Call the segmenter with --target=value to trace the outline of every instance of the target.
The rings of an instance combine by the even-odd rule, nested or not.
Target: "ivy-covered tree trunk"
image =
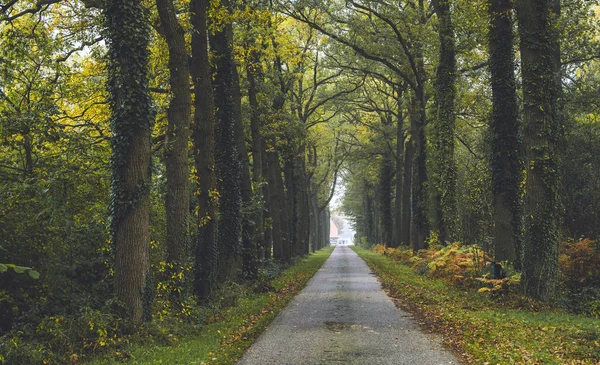
[[[398,101],[396,128],[396,141],[395,174],[396,178],[395,183],[395,195],[394,206],[393,223],[391,247],[398,247],[402,242],[401,236],[402,232],[405,228],[402,224],[402,202],[403,180],[403,165],[404,145],[406,137],[403,125],[403,116],[401,99],[402,91],[399,91],[398,97]]]
[[[523,90],[526,154],[525,164],[526,170],[526,192],[524,200],[525,230],[523,249],[522,289],[525,295],[539,299],[548,299],[554,294],[558,269],[559,224],[560,216],[560,149],[564,133],[560,117],[559,98],[561,93],[560,72],[560,59],[557,21],[560,14],[560,4],[558,0],[518,0],[517,6],[520,40],[521,61],[523,80]]]
[[[428,226],[425,211],[425,203],[426,201],[424,187],[427,181],[426,162],[426,155],[425,148],[426,144],[425,133],[426,116],[425,111],[425,97],[423,88],[419,88],[411,100],[410,116],[411,124],[411,135],[414,141],[414,151],[412,163],[411,206],[412,217],[411,222],[411,237],[412,247],[415,251],[425,248],[425,239],[428,234]]]
[[[261,120],[261,111],[258,99],[259,86],[262,80],[260,57],[257,51],[251,49],[249,59],[246,65],[246,72],[248,83],[248,99],[251,112],[250,118],[252,143],[251,151],[252,153],[252,181],[255,186],[254,192],[256,200],[260,202],[259,207],[254,207],[255,233],[255,239],[258,250],[265,252],[266,248],[265,243],[263,203],[264,197],[262,185],[264,181],[263,168],[263,156],[262,147],[263,139],[260,132]],[[263,257],[264,253],[259,256]]]
[[[410,126],[410,133],[414,143],[412,163],[411,190],[411,226],[410,230],[412,246],[414,250],[425,248],[425,240],[429,233],[429,228],[426,213],[426,202],[427,200],[425,188],[428,179],[426,165],[426,145],[425,128],[427,124],[427,119],[426,110],[427,102],[424,83],[427,76],[425,72],[425,63],[423,53],[423,44],[421,39],[417,38],[414,45],[414,55],[416,67],[415,78],[416,82],[416,86],[411,94],[409,108]],[[425,7],[424,0],[418,0],[418,14],[419,22],[423,27],[428,23],[428,16]]]
[[[227,279],[241,272],[240,248],[241,236],[242,213],[241,170],[235,136],[235,119],[234,82],[233,41],[231,37],[233,33],[230,29],[233,25],[229,23],[220,27],[217,31],[209,34],[210,43],[214,56],[214,63],[215,71],[213,79],[214,86],[215,116],[216,123],[215,132],[215,169],[217,181],[217,189],[219,193],[219,209],[218,242],[220,259],[219,266],[219,275],[221,279]],[[222,10],[229,11],[229,0],[222,0],[221,4]]]
[[[391,151],[386,151],[383,156],[380,173],[380,180],[378,188],[379,193],[380,219],[380,224],[381,240],[377,243],[382,243],[389,247],[392,243],[392,228],[393,224],[392,215],[392,174],[393,172]]]
[[[520,158],[519,121],[514,68],[514,38],[512,26],[512,0],[489,0],[490,25],[489,34],[489,43],[491,84],[493,96],[493,112],[490,127],[491,150],[490,163],[492,182],[494,228],[493,241],[496,261],[514,261],[515,267],[520,268],[520,220],[520,204],[519,199],[522,176]]]
[[[456,201],[456,169],[454,155],[454,134],[455,126],[454,103],[456,91],[455,81],[456,65],[454,31],[450,9],[451,0],[434,0],[433,5],[439,21],[440,57],[436,73],[435,90],[435,101],[436,117],[430,126],[428,146],[430,146],[428,161],[429,166],[428,177],[430,190],[429,195],[431,206],[431,228],[438,232],[440,243],[444,244],[448,241],[452,241],[455,237]]]
[[[405,144],[405,148],[403,164],[403,173],[402,196],[402,218],[400,240],[401,244],[407,246],[411,246],[411,220],[412,216],[411,211],[411,201],[412,181],[413,171],[412,173],[414,144],[411,137]]]
[[[289,247],[288,217],[287,213],[286,198],[279,159],[279,154],[274,150],[266,153],[268,165],[268,176],[270,209],[270,213],[272,221],[273,233],[273,258],[279,261],[285,261],[288,255]]]
[[[190,193],[188,155],[188,144],[190,136],[191,101],[189,62],[183,27],[178,22],[172,0],[156,0],[157,8],[160,19],[160,32],[164,37],[168,45],[169,57],[170,84],[172,97],[167,112],[168,126],[165,140],[166,172],[167,185],[166,202],[167,248],[167,261],[180,266],[187,256],[187,252],[189,244],[189,232],[188,225],[189,219]]]
[[[264,138],[261,145],[262,149],[262,168],[264,179],[266,183],[263,186],[262,191],[264,199],[264,207],[263,214],[264,218],[265,246],[264,251],[265,259],[269,260],[273,258],[275,235],[274,231],[275,223],[272,214],[272,200],[270,188],[270,171],[268,165],[268,158],[266,150],[266,142]]]
[[[128,318],[137,323],[150,318],[150,308],[152,297],[149,254],[149,222],[151,171],[151,126],[154,119],[152,101],[149,92],[147,72],[149,52],[148,47],[150,26],[141,3],[136,0],[108,0],[104,9],[106,32],[108,43],[108,79],[107,86],[111,111],[112,149],[111,164],[112,176],[110,212],[111,232],[111,239],[115,249],[115,273],[114,282],[116,294],[126,308]]]
[[[242,247],[242,272],[244,276],[249,279],[253,279],[257,277],[259,264],[257,256],[257,248],[255,238],[255,225],[253,203],[253,198],[252,181],[250,175],[249,157],[247,151],[243,125],[242,121],[241,102],[241,95],[239,75],[233,59],[233,89],[235,136],[238,158],[241,168],[241,186],[242,208],[242,229],[241,233]],[[232,27],[228,27],[228,31],[232,33],[228,38],[233,39],[233,31]]]
[[[194,104],[195,110],[193,136],[194,155],[196,171],[196,195],[198,214],[197,218],[198,230],[195,242],[195,268],[194,289],[196,294],[203,300],[211,293],[213,284],[216,278],[218,263],[216,200],[215,192],[216,186],[216,180],[214,168],[214,131],[215,125],[214,106],[208,48],[207,15],[209,0],[190,0],[191,23],[194,30],[192,34],[192,48],[191,71],[195,92]]]

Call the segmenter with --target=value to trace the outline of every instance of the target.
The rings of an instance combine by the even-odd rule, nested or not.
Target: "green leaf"
[[[39,279],[40,275],[40,273],[34,270],[29,270],[28,272],[29,276],[33,278],[34,279]]]
[[[28,268],[20,266],[14,266],[13,268],[16,273],[21,274],[25,272]]]
[[[0,273],[6,272],[8,269],[7,265],[4,264],[0,264]]]

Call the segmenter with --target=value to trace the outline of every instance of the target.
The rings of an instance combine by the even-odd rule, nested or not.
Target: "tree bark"
[[[520,267],[520,186],[522,179],[522,167],[520,161],[520,149],[518,110],[514,69],[514,38],[512,24],[512,0],[490,0],[489,5],[490,26],[489,33],[489,43],[491,82],[493,97],[493,110],[490,128],[491,146],[490,167],[492,174],[492,182],[494,226],[493,243],[496,261],[509,261],[514,262],[516,267]]]
[[[273,224],[273,256],[275,260],[282,261],[286,261],[289,249],[287,246],[289,245],[287,208],[286,203],[286,197],[283,184],[282,173],[279,161],[279,154],[274,150],[266,153],[266,156],[268,164],[270,212]]]
[[[392,215],[392,157],[390,151],[385,151],[383,158],[380,173],[379,196],[379,200],[381,221],[379,226],[381,227],[381,238],[377,243],[382,243],[388,247],[390,247],[392,243],[392,228],[393,224]]]
[[[564,134],[560,116],[559,101],[561,92],[560,75],[560,59],[557,21],[560,14],[560,5],[558,0],[521,0],[517,2],[523,82],[523,92],[526,150],[526,192],[524,202],[525,228],[523,260],[522,287],[524,294],[530,297],[544,300],[553,296],[558,272],[558,258],[560,207],[560,148]]]
[[[189,168],[188,163],[188,144],[190,136],[191,101],[189,61],[186,46],[184,31],[176,16],[172,0],[156,0],[157,8],[160,19],[160,32],[164,37],[168,45],[169,57],[170,84],[172,97],[167,112],[168,125],[165,142],[165,159],[167,184],[166,203],[167,247],[167,262],[180,266],[187,257],[189,242],[188,218],[190,202]]]
[[[430,138],[428,146],[431,146],[428,160],[430,168],[428,175],[430,190],[432,229],[438,232],[439,242],[443,244],[456,238],[455,232],[456,208],[456,169],[454,155],[454,141],[455,125],[454,102],[456,91],[455,81],[456,63],[454,31],[450,9],[451,0],[434,0],[433,5],[439,21],[440,57],[437,69],[435,87],[436,91],[435,96],[436,118],[429,129]]]
[[[215,169],[217,180],[217,187],[219,194],[219,212],[218,241],[220,261],[219,266],[219,276],[221,280],[226,280],[240,273],[241,269],[240,252],[242,215],[241,168],[236,144],[235,131],[234,71],[233,53],[232,24],[228,23],[213,33],[209,34],[210,45],[215,57],[214,65],[215,71],[213,80],[214,90],[216,128],[215,129]],[[224,10],[230,11],[230,0],[222,0],[221,5]]]
[[[147,72],[149,53],[149,25],[141,4],[135,0],[108,0],[104,9],[108,41],[108,79],[109,103],[111,108],[112,150],[111,162],[112,172],[111,199],[111,238],[115,248],[115,292],[126,308],[128,317],[134,322],[139,323],[144,319],[149,319],[152,296],[152,288],[150,276],[149,245],[149,222],[151,171],[151,150],[150,133],[154,117],[152,113],[152,102],[149,92]],[[127,29],[137,29],[132,33]]]
[[[260,132],[261,120],[261,111],[257,96],[262,77],[260,70],[260,56],[256,50],[249,50],[250,55],[246,67],[246,71],[248,82],[248,98],[251,111],[250,121],[251,125],[252,145],[252,180],[257,188],[264,182],[263,169],[263,156],[262,147],[263,139]],[[255,238],[257,249],[263,252],[261,258],[266,250],[264,226],[264,200],[263,187],[255,189],[254,194],[261,203],[254,213],[255,227]]]
[[[297,236],[297,244],[298,248],[296,253],[300,255],[305,255],[309,253],[310,247],[309,249],[310,222],[309,193],[306,169],[305,150],[304,145],[301,145],[299,155],[296,159],[296,178],[295,176],[296,184],[296,200],[298,203],[298,216],[296,232]]]
[[[296,175],[295,157],[288,155],[284,163],[284,170],[286,199],[286,203],[288,220],[288,224],[287,228],[289,236],[289,248],[286,252],[286,261],[291,260],[292,255],[297,254],[297,230],[296,232],[298,217],[298,205],[296,193],[296,183],[295,179]]]
[[[426,119],[425,108],[425,101],[424,90],[419,88],[417,93],[411,99],[410,115],[411,121],[411,135],[414,140],[414,152],[412,161],[413,165],[411,169],[413,174],[411,178],[412,182],[411,186],[412,190],[411,209],[412,214],[411,225],[411,238],[412,246],[415,251],[425,248],[425,239],[428,234],[428,229],[427,220],[425,212],[425,201],[424,186],[427,181],[425,145],[426,147],[425,130]]]
[[[402,195],[402,222],[401,227],[402,227],[400,240],[402,245],[414,247],[411,243],[411,220],[412,216],[411,211],[411,199],[412,181],[413,171],[412,173],[414,144],[411,137],[406,144],[404,156]]]
[[[402,243],[402,234],[403,230],[409,228],[402,225],[402,205],[403,183],[404,144],[406,137],[403,125],[403,116],[401,99],[402,91],[400,91],[398,95],[398,104],[396,132],[396,147],[395,166],[396,174],[394,209],[393,219],[392,240],[391,247],[399,247]]]
[[[239,75],[233,57],[231,61],[234,66],[232,69],[233,79],[232,89],[233,91],[235,136],[239,164],[241,167],[241,187],[242,209],[241,225],[242,261],[242,274],[248,279],[255,279],[258,274],[258,265],[257,250],[255,238],[255,229],[254,212],[252,206],[252,199],[253,195],[252,182],[250,175],[249,157],[247,151],[242,119],[241,106],[241,92],[240,88]],[[227,31],[232,33],[227,37],[233,39],[233,28],[228,26]],[[232,58],[234,53],[231,53]]]
[[[216,198],[214,193],[216,189],[216,180],[214,168],[214,129],[215,125],[214,104],[208,48],[207,15],[209,0],[191,0],[190,4],[191,16],[191,21],[194,31],[192,35],[192,49],[191,70],[194,86],[195,97],[194,102],[195,111],[193,136],[194,154],[196,173],[196,196],[198,213],[197,220],[198,230],[195,245],[195,268],[194,289],[199,298],[204,299],[210,295],[217,274],[218,262]]]
[[[271,193],[270,172],[268,165],[266,149],[266,143],[263,138],[261,143],[263,160],[262,169],[264,177],[267,183],[263,185],[262,191],[264,199],[264,210],[263,210],[265,226],[265,259],[269,260],[273,258],[274,247],[275,243],[275,236],[274,232],[275,228],[275,222],[272,214],[273,210]],[[280,236],[278,241],[281,241]]]

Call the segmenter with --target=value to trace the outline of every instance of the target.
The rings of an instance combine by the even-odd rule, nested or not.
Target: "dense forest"
[[[535,300],[552,300],[560,296],[600,306],[600,186],[600,7],[592,0],[363,0],[325,1],[295,0],[4,0],[0,6],[0,363],[64,363],[68,354],[92,352],[113,342],[112,333],[134,333],[147,323],[160,322],[159,333],[170,322],[194,324],[214,302],[240,287],[269,292],[268,280],[300,258],[329,245],[330,207],[338,184],[345,185],[342,212],[354,222],[356,243],[423,250],[458,243],[478,246],[507,273],[520,273],[520,293]],[[571,277],[558,268],[571,267]]]

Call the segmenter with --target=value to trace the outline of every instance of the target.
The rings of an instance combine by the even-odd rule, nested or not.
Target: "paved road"
[[[381,288],[376,278],[364,261],[347,246],[337,246],[330,257],[305,288],[279,315],[239,361],[239,365],[294,364],[406,364],[417,365],[440,364],[459,364],[458,360],[449,352],[443,349],[440,343],[422,333],[410,314],[397,309]]]

